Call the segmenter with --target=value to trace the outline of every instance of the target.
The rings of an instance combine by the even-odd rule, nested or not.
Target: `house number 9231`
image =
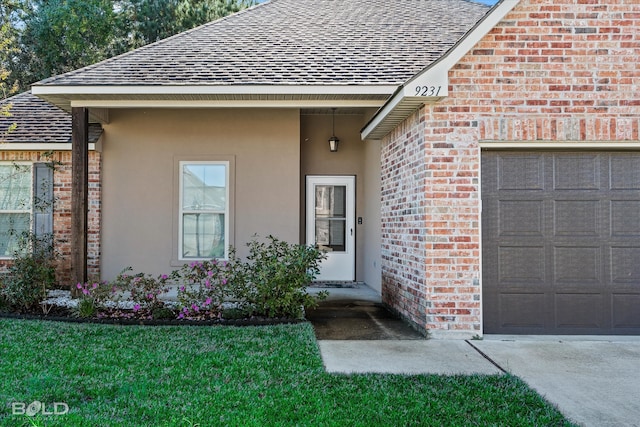
[[[442,86],[416,86],[415,91],[416,89],[416,93],[415,96],[438,96],[441,90]]]

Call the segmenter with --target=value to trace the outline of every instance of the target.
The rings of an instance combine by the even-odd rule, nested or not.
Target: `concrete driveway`
[[[640,426],[640,337],[515,336],[488,336],[480,341],[468,341],[475,347],[506,371],[521,378],[548,400],[557,406],[566,417],[581,425],[598,427],[613,426]]]

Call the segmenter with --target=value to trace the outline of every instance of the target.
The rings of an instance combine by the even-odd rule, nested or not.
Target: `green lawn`
[[[466,376],[338,375],[325,373],[311,326],[305,324],[259,327],[156,327],[78,324],[34,321],[0,320],[0,426],[233,426],[306,425],[321,426],[480,425],[525,426],[570,425],[559,413],[517,378],[506,376]],[[37,400],[45,404],[45,411],[53,412],[52,402],[66,402],[70,411],[64,415],[11,415],[15,402],[30,403]]]

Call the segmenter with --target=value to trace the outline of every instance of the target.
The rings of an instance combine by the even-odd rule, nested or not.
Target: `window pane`
[[[335,218],[346,218],[346,186],[328,186],[320,185],[315,187],[316,194],[315,195],[316,217]]]
[[[316,219],[316,242],[320,249],[343,252],[346,250],[345,244],[346,238],[346,224],[345,220],[337,219],[333,219],[329,220],[325,219]]]
[[[224,257],[226,245],[225,240],[225,215],[221,214],[191,213],[183,215],[183,237],[182,258],[219,258]]]
[[[224,211],[226,208],[226,165],[218,164],[185,164],[182,171],[183,177],[183,198],[182,202],[184,210],[205,210]]]
[[[6,165],[0,165],[0,210],[25,210],[29,211],[31,208],[31,167],[23,165]]]
[[[15,252],[18,248],[17,243],[22,234],[30,230],[30,214],[13,214],[0,213],[0,256],[5,257],[13,256]]]

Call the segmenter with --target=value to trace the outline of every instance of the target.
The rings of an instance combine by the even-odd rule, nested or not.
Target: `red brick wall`
[[[0,153],[0,161],[56,162],[54,173],[54,205],[53,222],[54,244],[56,249],[60,256],[57,271],[57,278],[61,286],[70,286],[70,261],[71,249],[70,245],[71,177],[71,151],[54,152],[52,157],[45,156],[43,152],[19,151],[21,152],[4,151]],[[101,159],[101,154],[92,150],[89,154],[89,190],[88,237],[88,273],[90,277],[99,278],[100,245],[101,183],[100,179]],[[3,259],[0,263],[0,270],[5,270],[11,262]]]
[[[423,153],[425,174],[417,189],[424,188],[426,210],[422,227],[416,225],[413,229],[423,229],[426,237],[423,245],[425,258],[420,281],[404,276],[388,283],[385,299],[414,321],[426,320],[421,326],[434,333],[452,336],[457,332],[470,336],[481,332],[480,183],[480,141],[536,142],[573,141],[603,142],[638,141],[640,120],[640,1],[561,0],[522,0],[511,13],[473,48],[449,73],[449,97],[437,104],[424,107],[386,137],[382,156],[383,174],[401,176],[421,168],[413,164],[409,169],[391,148],[402,147],[410,153],[412,141],[420,141],[417,151]],[[398,242],[413,237],[402,227],[384,229],[386,224],[403,224],[407,216],[391,217],[385,202],[394,202],[384,194],[394,190],[394,180],[383,180],[383,230]],[[383,271],[394,271],[410,262],[405,252],[395,250],[384,261]],[[422,295],[426,301],[416,301],[414,295]]]

